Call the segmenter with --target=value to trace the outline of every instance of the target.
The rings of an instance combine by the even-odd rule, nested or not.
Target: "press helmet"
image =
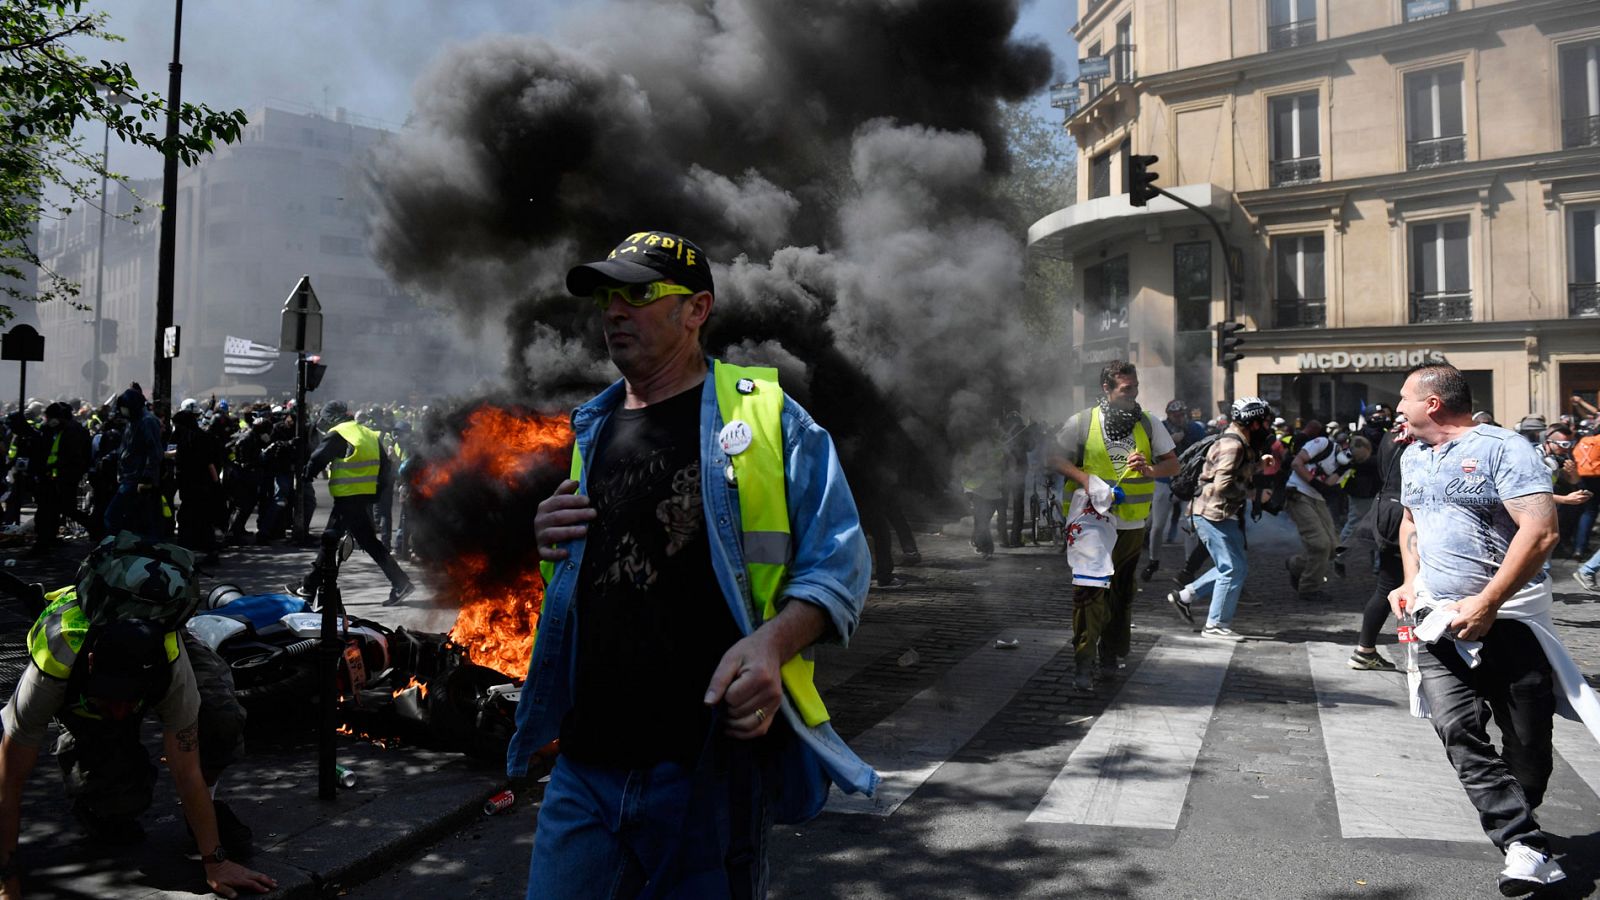
[[[1234,421],[1244,426],[1257,422],[1266,422],[1271,420],[1273,415],[1270,405],[1263,399],[1256,397],[1243,397],[1234,401],[1231,408],[1231,416]]]

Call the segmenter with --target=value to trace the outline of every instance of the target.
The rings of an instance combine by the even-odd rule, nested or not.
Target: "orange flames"
[[[474,663],[488,667],[519,680],[526,677],[543,597],[543,581],[535,568],[516,573],[511,583],[495,583],[485,577],[487,557],[470,555],[446,564],[446,568],[461,597],[462,606],[450,635],[451,640],[465,648]]]
[[[566,419],[545,419],[530,415],[519,415],[507,410],[486,406],[472,412],[460,437],[460,446],[455,456],[426,467],[415,480],[414,487],[420,497],[428,499],[463,472],[479,474],[507,483],[514,483],[544,456],[556,453],[571,445],[574,436]]]
[[[397,689],[392,692],[392,697],[398,697],[403,693],[414,688],[418,690],[421,698],[426,698],[428,691],[427,684],[418,680],[415,676],[412,676],[409,682],[401,688]]]
[[[446,570],[462,604],[458,619],[450,634],[451,640],[466,649],[472,661],[520,680],[526,676],[543,596],[543,582],[538,572],[530,534],[528,563],[522,571],[490,577],[488,556],[470,553],[447,563]],[[574,438],[565,418],[547,418],[486,406],[470,413],[455,456],[424,468],[413,484],[420,498],[429,499],[459,476],[470,473],[473,478],[487,477],[509,485],[516,485],[534,466],[564,455]]]

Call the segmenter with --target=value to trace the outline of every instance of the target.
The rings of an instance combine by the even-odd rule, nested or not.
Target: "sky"
[[[264,104],[330,110],[339,107],[398,129],[412,108],[412,85],[445,46],[495,32],[547,32],[579,5],[541,0],[324,0],[191,0],[184,4],[182,100],[224,108],[253,109]],[[119,0],[93,5],[111,13],[107,30],[124,38],[123,43],[83,42],[76,49],[88,57],[126,61],[143,89],[166,94],[173,35],[174,0]],[[1075,16],[1075,0],[1033,0],[1024,9],[1016,32],[1041,36],[1057,55],[1059,69],[1069,71],[1076,53],[1068,30]],[[135,178],[159,175],[160,158],[152,154],[133,155],[112,145],[112,169]],[[1060,117],[1041,96],[1038,108],[1052,121]]]

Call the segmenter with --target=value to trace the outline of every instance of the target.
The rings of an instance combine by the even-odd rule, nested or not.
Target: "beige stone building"
[[[1084,399],[1104,361],[1121,355],[1140,364],[1147,409],[1179,397],[1214,414],[1224,379],[1213,358],[1215,324],[1229,317],[1247,325],[1234,393],[1264,395],[1290,417],[1354,419],[1366,403],[1393,403],[1406,365],[1443,357],[1469,374],[1478,406],[1509,423],[1529,412],[1557,415],[1573,392],[1595,401],[1600,379],[1600,3],[1594,0],[1079,0],[1078,42],[1084,76],[1064,91],[1067,127],[1081,150],[1078,202],[1035,223],[1028,236],[1033,249],[1072,260],[1078,288],[1077,347],[1083,373],[1075,401]],[[1216,217],[1237,252],[1243,296],[1229,304],[1224,250],[1203,217],[1163,197],[1131,207],[1125,183],[1129,154],[1159,155],[1160,185]]]

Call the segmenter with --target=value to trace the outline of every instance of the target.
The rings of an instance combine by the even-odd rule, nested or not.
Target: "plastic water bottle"
[[[1424,718],[1421,702],[1421,681],[1418,659],[1419,648],[1415,633],[1417,619],[1407,603],[1402,599],[1400,615],[1397,624],[1397,636],[1401,647],[1402,659],[1401,669],[1406,676],[1409,699],[1409,712],[1413,718]]]

